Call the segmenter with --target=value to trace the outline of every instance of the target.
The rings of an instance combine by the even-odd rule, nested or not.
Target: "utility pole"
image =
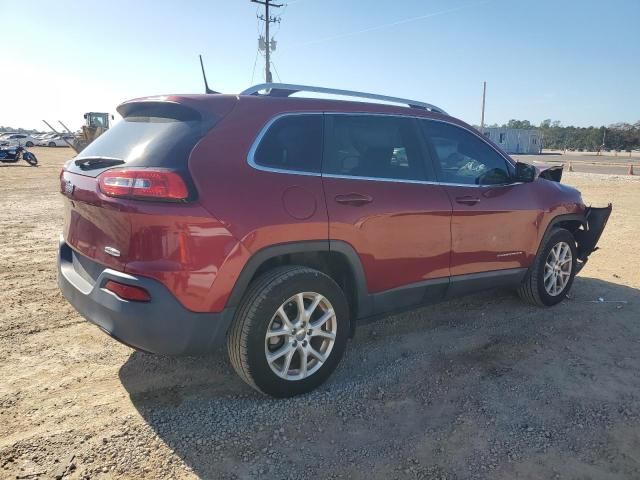
[[[599,156],[602,154],[602,150],[605,148],[606,134],[606,127],[603,127],[603,132],[602,143],[597,152],[596,155]]]
[[[266,14],[257,16],[259,19],[265,22],[265,37],[264,41],[265,59],[265,78],[267,83],[272,83],[272,77],[270,69],[270,54],[272,49],[275,49],[275,42],[270,38],[269,29],[271,23],[280,23],[280,17],[270,17],[269,12],[269,7],[278,8],[283,7],[283,4],[278,4],[272,3],[272,0],[251,0],[252,3],[264,5]],[[258,47],[262,49],[262,43],[261,41]]]
[[[484,81],[483,84],[483,90],[482,105],[481,124],[481,130],[482,132],[484,128],[485,110],[486,90],[486,81]]]

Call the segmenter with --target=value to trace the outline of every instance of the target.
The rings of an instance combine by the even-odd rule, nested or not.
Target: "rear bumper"
[[[172,355],[192,355],[212,352],[223,344],[227,329],[233,319],[234,309],[226,309],[219,313],[196,313],[185,309],[163,284],[155,280],[131,275],[100,266],[93,263],[89,273],[77,262],[77,255],[61,237],[58,255],[58,285],[64,296],[82,316],[99,327],[115,339],[133,348],[152,353]],[[108,280],[112,280],[146,289],[151,295],[151,302],[137,302],[127,301],[102,288]],[[86,266],[88,260],[84,258],[83,261]]]

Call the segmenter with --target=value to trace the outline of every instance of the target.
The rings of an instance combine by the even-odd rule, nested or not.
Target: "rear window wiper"
[[[90,170],[123,164],[126,162],[120,159],[104,157],[86,157],[84,158],[75,160],[74,164],[83,170]]]

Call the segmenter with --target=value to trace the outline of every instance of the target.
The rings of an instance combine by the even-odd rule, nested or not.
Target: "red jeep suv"
[[[559,182],[562,171],[517,163],[478,131],[435,106],[411,100],[323,88],[263,83],[236,95],[170,95],[131,100],[117,107],[123,119],[66,164],[60,176],[66,214],[59,248],[58,281],[62,293],[81,314],[117,340],[139,350],[162,354],[194,354],[215,351],[225,340],[234,369],[249,385],[267,394],[283,397],[307,392],[322,383],[336,367],[357,321],[484,289],[511,286],[528,302],[547,307],[562,301],[598,241],[612,208],[586,208],[578,191]],[[304,91],[361,98],[368,102],[290,96]]]

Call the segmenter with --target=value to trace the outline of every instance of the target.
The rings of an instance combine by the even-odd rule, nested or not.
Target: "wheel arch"
[[[360,259],[352,246],[345,242],[334,240],[317,240],[285,243],[266,247],[254,253],[247,262],[241,272],[234,286],[227,302],[227,307],[237,307],[247,289],[253,280],[263,273],[278,266],[287,265],[299,265],[315,269],[324,273],[332,278],[344,291],[350,306],[351,314],[354,320],[366,314],[369,309],[365,275]],[[351,322],[352,327],[356,322]]]
[[[545,230],[544,234],[540,238],[536,251],[536,255],[538,254],[545,240],[553,229],[558,228],[563,228],[569,231],[573,234],[579,229],[588,223],[584,214],[561,214],[551,219]]]

